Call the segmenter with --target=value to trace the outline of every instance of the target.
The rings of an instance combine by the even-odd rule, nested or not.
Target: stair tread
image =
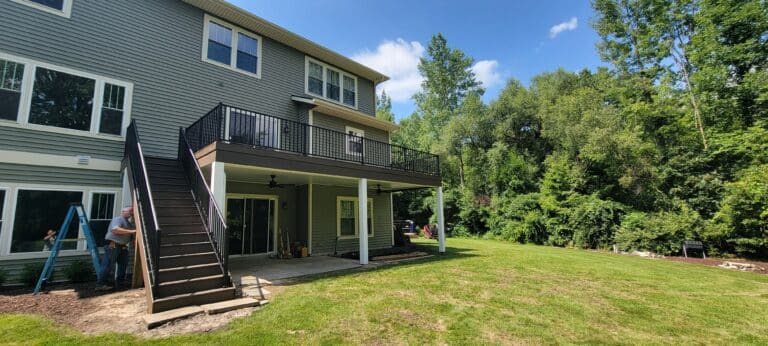
[[[159,286],[163,287],[164,286],[169,286],[185,284],[191,284],[197,282],[223,278],[225,276],[222,274],[215,275],[199,277],[194,277],[187,279],[171,281],[163,282],[159,283]]]
[[[218,288],[207,290],[194,292],[175,295],[161,298],[155,299],[155,303],[182,299],[196,296],[200,296],[209,294],[213,294],[221,292],[232,291],[234,296],[235,290],[235,286],[229,286],[227,287]]]
[[[170,226],[172,227],[183,226],[198,225],[202,225],[202,222],[200,221],[193,221],[195,222],[177,223],[166,223],[160,222],[161,226],[162,227],[166,227]]]
[[[200,256],[215,255],[215,253],[211,251],[212,252],[205,252],[195,253],[176,255],[161,256],[158,258],[162,261],[164,259],[171,259],[187,257]]]
[[[202,231],[200,232],[189,232],[169,233],[162,234],[169,237],[194,236],[201,235],[207,235],[207,232]]]
[[[210,242],[206,241],[202,241],[200,242],[193,242],[179,243],[175,243],[161,244],[160,246],[161,248],[166,247],[186,246],[205,245],[210,245]]]
[[[169,272],[186,270],[195,269],[199,269],[214,266],[219,266],[219,263],[215,262],[203,264],[184,266],[160,269],[159,270],[160,273],[165,273]]]

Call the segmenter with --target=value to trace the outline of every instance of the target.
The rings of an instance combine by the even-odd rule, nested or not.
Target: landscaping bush
[[[510,197],[503,197],[493,202],[495,212],[489,215],[489,223],[490,229],[489,238],[525,243],[544,244],[548,237],[547,230],[544,224],[544,218],[538,201],[539,195],[535,193],[525,194]]]
[[[27,286],[34,287],[37,283],[44,268],[45,262],[34,263],[26,264],[23,269],[21,276],[21,282]],[[53,271],[50,276],[53,277]]]
[[[95,276],[93,265],[89,262],[82,260],[76,260],[69,265],[64,271],[64,274],[67,279],[73,283],[86,282],[94,280]]]
[[[574,246],[582,248],[609,248],[612,244],[615,232],[620,225],[624,210],[621,204],[614,202],[601,200],[595,195],[588,196],[580,196],[571,200],[569,204],[573,205],[568,217],[570,230],[573,232],[573,242]]]
[[[7,278],[7,274],[5,270],[0,269],[0,286],[2,286],[5,282]]]
[[[684,240],[695,240],[701,238],[701,230],[704,226],[704,222],[697,213],[685,204],[680,204],[677,211],[651,213],[633,212],[624,217],[618,230],[615,235],[615,241],[621,250],[633,250],[650,251],[658,254],[669,255],[680,254]]]

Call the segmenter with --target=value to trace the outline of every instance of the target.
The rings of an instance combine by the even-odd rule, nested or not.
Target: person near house
[[[52,229],[49,229],[46,234],[46,235],[43,239],[43,251],[51,251],[53,248],[54,243],[56,238],[57,232]]]
[[[111,280],[114,280],[115,285],[119,285],[125,282],[128,256],[128,246],[132,239],[132,235],[136,233],[135,227],[132,221],[133,209],[130,207],[122,208],[121,215],[112,219],[105,237],[106,243],[104,247],[104,254],[101,263],[101,273],[99,282],[97,284],[96,291],[109,290],[114,287],[109,285]],[[116,279],[114,273],[115,266],[117,266],[116,275]]]

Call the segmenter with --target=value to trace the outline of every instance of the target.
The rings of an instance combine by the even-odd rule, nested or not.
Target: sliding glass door
[[[274,239],[276,226],[275,222],[276,214],[276,198],[241,197],[233,198],[231,197],[227,199],[227,222],[229,229],[230,236],[229,255],[247,255],[268,253],[274,251]]]

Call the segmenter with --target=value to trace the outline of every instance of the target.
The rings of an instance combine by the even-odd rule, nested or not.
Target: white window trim
[[[73,0],[63,0],[62,10],[58,10],[38,3],[27,0],[11,0],[14,2],[35,8],[42,11],[61,16],[66,18],[70,18]]]
[[[315,96],[339,105],[357,110],[359,106],[359,84],[358,77],[345,71],[317,60],[308,56],[305,56],[305,76],[304,80],[305,84],[305,94]],[[309,75],[309,62],[322,66],[323,95],[319,95],[309,91],[309,85],[308,81]],[[340,96],[338,101],[327,97],[328,93],[327,90],[327,70],[329,69],[339,73]],[[353,106],[343,102],[343,98],[344,86],[343,81],[345,76],[355,80],[355,105]]]
[[[82,203],[90,219],[91,198],[93,193],[115,193],[115,214],[117,211],[118,203],[121,199],[122,188],[96,187],[69,185],[49,185],[17,183],[0,183],[0,188],[6,191],[5,217],[0,234],[0,262],[4,260],[13,260],[47,258],[50,253],[41,251],[35,252],[11,253],[12,233],[15,222],[15,217],[19,190],[59,191],[82,192]],[[78,241],[77,248],[70,250],[61,250],[58,256],[80,256],[89,254],[84,241]],[[85,238],[81,228],[78,233],[78,238]]]
[[[344,143],[346,155],[362,156],[365,152],[365,131],[360,129],[349,126],[345,126],[345,135],[347,136]],[[359,133],[359,137],[361,137],[362,143],[362,152],[353,152],[349,150],[349,145],[351,138],[349,136],[349,132]]]
[[[93,198],[95,194],[112,194],[114,197],[113,205],[113,209],[111,213],[112,217],[116,216],[121,209],[123,209],[119,206],[118,199],[119,195],[122,191],[119,193],[114,190],[102,190],[97,189],[89,191],[88,204],[82,204],[84,205],[87,216],[89,222],[95,220],[92,219],[93,207]],[[83,249],[87,250],[87,244],[85,239],[78,241],[78,249],[82,248]],[[85,238],[81,229],[80,233],[82,236],[78,238]],[[98,220],[106,220],[104,219],[95,219]],[[98,242],[98,238],[94,240]]]
[[[208,63],[222,67],[247,75],[260,79],[263,62],[263,38],[259,35],[236,26],[205,13],[204,18],[204,24],[202,48],[202,60]],[[209,23],[213,22],[219,25],[227,28],[232,31],[232,44],[230,56],[230,63],[229,65],[213,60],[208,59]],[[250,72],[237,68],[237,59],[238,37],[239,32],[257,40],[257,73]]]
[[[337,196],[336,207],[336,220],[337,230],[336,235],[338,239],[359,239],[359,201],[358,197],[346,196]],[[355,210],[355,234],[352,236],[347,235],[343,236],[341,234],[341,208],[340,206],[342,201],[353,201]],[[374,231],[375,227],[373,214],[374,210],[373,198],[368,198],[368,200],[371,204],[371,208],[370,212],[368,216],[371,220],[370,234],[368,235],[369,239],[374,237]]]
[[[133,84],[98,75],[21,57],[0,52],[0,59],[23,64],[24,69],[19,109],[16,121],[10,120],[0,120],[0,126],[23,128],[32,130],[111,140],[123,141],[131,118],[131,114],[133,90]],[[95,81],[93,104],[91,115],[90,129],[88,131],[72,129],[29,123],[35,74],[36,68],[42,68],[86,78],[91,79]],[[121,125],[121,135],[115,135],[99,133],[104,85],[105,83],[120,86],[125,88],[123,111],[123,121]]]

